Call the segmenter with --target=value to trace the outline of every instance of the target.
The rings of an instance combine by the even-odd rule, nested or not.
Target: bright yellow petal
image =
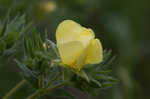
[[[64,64],[72,66],[74,64],[75,64],[76,61],[82,52],[84,48],[83,47],[82,43],[78,41],[73,41],[71,42],[60,44],[57,45],[61,58],[61,59],[63,63]]]
[[[58,27],[56,31],[56,39],[58,43],[65,43],[69,41],[76,40],[76,38],[77,38],[79,34],[78,33],[82,30],[81,26],[77,23],[71,20],[66,20],[62,22],[61,22]]]
[[[94,39],[95,36],[93,31],[90,29],[89,29],[82,27],[82,32],[81,30],[79,37],[78,35],[78,39],[81,43],[82,41],[82,45],[83,44],[85,48],[88,47],[88,46],[90,43],[92,39]]]
[[[78,70],[80,70],[83,66],[84,68],[85,63],[86,55],[87,57],[88,48],[85,48],[80,55],[77,60],[75,64]]]
[[[101,43],[98,39],[93,39],[91,42],[89,47],[88,50],[87,56],[85,62],[87,64],[96,64],[101,62],[103,58],[103,51]]]
[[[59,24],[59,25],[57,29],[56,34],[57,45],[63,64],[65,64],[74,68],[78,69],[82,68],[85,64],[93,64],[98,63],[102,61],[102,49],[100,41],[98,39],[94,39],[95,37],[94,32],[90,29],[86,28],[75,22],[71,20],[66,20]]]
[[[56,31],[56,39],[58,44],[63,43],[74,41],[78,41],[82,43],[84,46],[85,47],[87,47],[89,45],[90,41],[90,40],[94,38],[94,34],[92,30],[91,29],[87,29],[83,27],[79,24],[71,20],[66,20],[61,23],[59,25]]]

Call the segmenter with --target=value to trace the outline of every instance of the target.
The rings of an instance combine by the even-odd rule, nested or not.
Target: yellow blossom
[[[63,64],[64,64],[69,67],[74,69],[79,70],[83,67],[88,64],[96,64],[101,62],[103,58],[103,51],[102,46],[100,40],[96,39],[95,40],[95,35],[92,29],[86,28],[75,22],[71,20],[66,20],[59,24],[59,25],[56,31],[56,37],[58,50]]]
[[[43,43],[43,46],[46,51],[47,47],[46,43]]]

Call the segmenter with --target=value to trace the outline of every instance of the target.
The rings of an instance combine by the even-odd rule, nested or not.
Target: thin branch
[[[7,99],[11,96],[12,96],[14,92],[16,92],[23,84],[24,86],[25,80],[20,81],[14,88],[13,88],[1,99]]]
[[[44,88],[44,75],[40,75],[40,77],[39,84],[40,88]]]

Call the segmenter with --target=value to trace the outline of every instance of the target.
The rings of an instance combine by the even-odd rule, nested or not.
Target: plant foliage
[[[8,16],[4,21],[0,21],[0,52],[1,58],[3,55],[7,55],[11,52],[12,54],[16,52],[16,48],[21,45],[23,45],[22,47],[24,54],[23,54],[21,59],[17,59],[17,58],[14,60],[17,64],[21,71],[21,76],[31,85],[38,91],[33,94],[37,94],[38,96],[47,95],[48,95],[55,98],[56,94],[60,94],[61,97],[67,97],[65,98],[71,99],[75,98],[69,91],[64,88],[66,86],[70,86],[78,89],[83,92],[89,93],[90,94],[94,94],[97,90],[106,88],[110,87],[114,84],[116,83],[116,79],[113,78],[111,72],[111,68],[110,68],[115,58],[111,53],[111,51],[104,50],[103,57],[104,55],[103,62],[99,64],[90,64],[86,66],[80,71],[76,71],[72,69],[62,66],[61,61],[56,44],[50,40],[49,40],[47,36],[45,36],[43,39],[40,34],[35,27],[31,26],[31,24],[26,24],[25,20],[25,16],[24,15],[22,16],[16,16],[13,20],[9,20]]]

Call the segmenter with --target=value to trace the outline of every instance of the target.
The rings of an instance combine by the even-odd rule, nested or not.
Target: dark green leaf
[[[47,39],[46,42],[47,40],[47,42],[53,50],[57,56],[58,58],[59,56],[58,50],[56,44],[52,42],[52,41]]]
[[[34,73],[23,64],[17,60],[15,58],[15,61],[19,67],[22,71],[22,75],[33,87],[38,88],[39,87],[38,84],[38,79]]]
[[[96,74],[109,74],[113,71],[111,70],[101,70],[103,71],[99,71],[93,72]]]
[[[74,72],[78,74],[76,75],[78,75],[82,78],[86,80],[88,83],[90,80],[88,76],[84,71],[85,70],[82,70],[78,72]]]
[[[90,85],[91,85],[96,88],[101,88],[102,87],[101,83],[97,80],[93,79],[90,80]]]

